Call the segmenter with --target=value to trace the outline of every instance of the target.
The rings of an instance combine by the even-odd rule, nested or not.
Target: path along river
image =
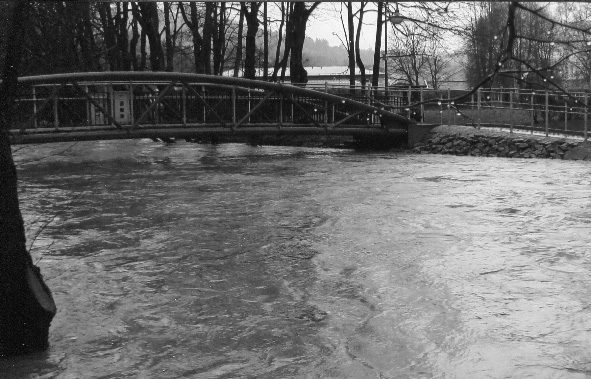
[[[142,140],[16,147],[15,155],[19,169],[21,202],[28,229],[34,260],[38,261],[60,309],[50,329],[50,349],[45,353],[0,361],[1,378],[591,378],[591,165],[585,162],[420,155],[286,147],[253,147],[235,144],[213,146],[182,143],[167,145]]]

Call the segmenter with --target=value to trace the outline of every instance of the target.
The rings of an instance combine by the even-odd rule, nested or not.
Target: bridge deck
[[[403,135],[414,122],[388,109],[369,93],[357,94],[355,99],[283,84],[197,74],[133,72],[62,74],[19,78],[20,90],[17,96],[17,111],[11,132],[11,143],[37,143],[80,140],[168,137],[187,138],[205,135],[320,134],[365,136],[387,135]]]

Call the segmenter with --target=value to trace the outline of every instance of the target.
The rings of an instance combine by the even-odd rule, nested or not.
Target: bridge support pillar
[[[436,124],[413,124],[408,126],[407,139],[407,148],[411,149],[419,142],[423,139],[425,135],[429,133],[434,127],[439,126]]]

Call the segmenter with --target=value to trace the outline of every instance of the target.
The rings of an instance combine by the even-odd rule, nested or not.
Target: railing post
[[[408,109],[407,118],[409,118],[410,120],[411,114],[412,94],[412,90],[410,85],[409,84],[408,91],[408,95],[407,93],[408,99],[408,104],[407,102]]]
[[[440,99],[438,103],[439,107],[440,121],[440,123],[438,124],[443,125],[443,103],[444,103],[443,99],[443,95],[444,94],[440,93]]]
[[[565,98],[564,113],[564,128],[565,132],[567,130],[568,118],[568,105],[566,100]]]
[[[588,95],[585,91],[584,100],[585,111],[584,116],[584,140],[587,141],[588,135]]]
[[[545,133],[546,137],[548,137],[549,121],[549,94],[547,89],[545,92]]]
[[[470,97],[470,110],[471,110],[470,115],[473,119],[475,111],[474,113],[475,106],[474,97],[474,93],[472,93]]]
[[[335,109],[336,105],[337,104],[333,103],[332,108],[332,124],[336,123],[335,122]]]
[[[110,83],[108,88],[109,92],[110,99],[109,104],[110,104],[110,108],[108,111],[110,112],[110,116],[114,119],[116,119],[115,110],[114,90],[113,85],[114,84]]]
[[[280,100],[279,119],[279,128],[281,128],[283,124],[283,115],[284,99],[284,95],[282,91],[280,94]]]
[[[233,86],[232,89],[232,116],[233,124],[236,124],[237,120],[236,115],[236,100],[237,102],[236,95],[236,86]]]
[[[531,108],[531,117],[530,117],[531,133],[529,134],[533,134],[534,128],[534,117],[535,113],[534,104],[534,99],[535,93],[533,90],[531,93],[531,98],[530,102]]]
[[[34,123],[34,128],[37,129],[38,127],[38,121],[36,116],[37,112],[37,106],[36,89],[34,85],[32,87],[33,105]]]
[[[510,115],[509,113],[510,121],[510,133],[513,133],[514,123],[514,119],[513,115],[514,111],[514,105],[513,101],[514,101],[513,97],[514,94],[513,89],[509,89],[509,101]]]
[[[250,123],[251,119],[250,120],[251,104],[251,91],[249,87],[248,92],[248,113],[249,111],[248,123]]]
[[[90,102],[87,97],[85,101],[86,105],[86,121],[87,125],[93,125],[94,123],[94,118],[92,114],[91,113],[91,106]],[[82,87],[87,94],[88,92],[88,86],[84,86]]]
[[[202,89],[204,102],[203,109],[203,122],[206,123],[206,104],[205,106],[206,94],[205,87],[203,84]]]
[[[53,100],[53,104],[54,122],[54,126],[57,130],[59,127],[58,108],[58,97],[57,93]]]
[[[182,83],[182,95],[181,93],[182,99],[182,121],[184,126],[186,126],[187,117],[186,116],[186,90],[185,83]]]
[[[447,95],[448,117],[448,126],[451,126],[451,90],[449,87]]]
[[[130,125],[134,125],[134,98],[133,85],[131,81],[129,83],[129,97],[130,117]]]
[[[423,87],[420,87],[420,104],[421,102],[420,109],[420,121],[423,122],[424,122],[424,106],[423,102],[424,100],[424,96]]]
[[[477,90],[477,126],[479,130],[481,127],[481,96],[482,98],[481,90],[479,87]]]

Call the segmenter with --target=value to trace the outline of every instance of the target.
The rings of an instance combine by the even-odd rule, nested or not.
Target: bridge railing
[[[386,89],[382,86],[351,89],[347,84],[327,84],[314,86],[316,90],[330,92],[374,104],[382,103],[391,111],[420,122],[453,125],[472,125],[478,127],[488,127],[503,128],[508,130],[519,129],[545,134],[564,134],[588,138],[589,91],[578,90],[570,91],[566,94],[558,91],[538,90],[518,88],[487,88],[476,91],[443,89],[437,90],[421,87],[397,86]],[[455,99],[464,97],[459,101]]]
[[[274,83],[251,81],[243,79],[191,74],[132,72],[109,72],[105,73],[79,73],[20,78],[13,134],[39,133],[48,131],[61,132],[88,130],[119,130],[129,133],[141,130],[172,128],[199,130],[206,128],[225,128],[234,132],[248,128],[252,132],[256,128],[313,128],[335,133],[353,128],[362,129],[405,128],[413,122],[395,113],[387,106],[362,97],[346,98],[333,93]],[[383,121],[384,116],[390,121],[386,125]]]

